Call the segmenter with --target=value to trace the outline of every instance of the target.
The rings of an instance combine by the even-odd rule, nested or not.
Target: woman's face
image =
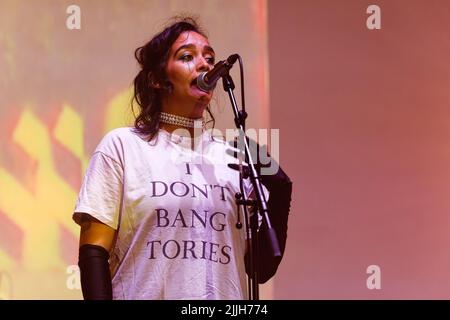
[[[204,36],[193,31],[187,31],[182,33],[173,44],[170,51],[166,67],[167,76],[173,86],[173,90],[167,97],[166,111],[173,112],[183,116],[200,117],[203,115],[203,111],[210,101],[212,97],[212,91],[206,92],[199,89],[196,84],[196,79],[200,73],[210,70],[213,66],[215,61],[215,54],[208,41]]]

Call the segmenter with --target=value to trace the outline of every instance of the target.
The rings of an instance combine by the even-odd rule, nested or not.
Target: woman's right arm
[[[85,300],[112,300],[112,292],[111,277],[109,265],[109,253],[112,248],[116,233],[116,230],[87,214],[84,214],[80,223],[81,227],[80,236],[79,259],[80,274],[83,296]]]
[[[87,214],[83,214],[83,217],[80,224],[81,225],[80,238],[80,247],[85,244],[88,244],[100,246],[107,250],[109,252],[111,251],[113,243],[115,236],[116,230]]]

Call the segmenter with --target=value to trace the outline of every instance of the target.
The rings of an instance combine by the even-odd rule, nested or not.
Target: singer
[[[246,258],[246,239],[245,228],[236,228],[236,222],[241,221],[234,195],[240,190],[238,172],[226,165],[239,161],[226,152],[232,147],[227,143],[215,140],[205,126],[215,123],[209,107],[214,86],[199,88],[198,78],[214,68],[216,54],[205,34],[193,18],[178,18],[134,53],[141,69],[134,79],[134,97],[139,109],[133,127],[119,128],[107,133],[97,147],[90,160],[73,213],[73,220],[81,226],[79,260],[83,297],[89,299],[247,299]],[[292,184],[287,175],[280,168],[277,174],[270,176],[261,176],[269,198],[267,206],[283,252],[285,248]],[[267,244],[262,236],[258,262],[259,282],[264,283],[274,275],[280,262],[268,254]],[[249,196],[252,191],[251,183],[246,180],[244,188]],[[205,114],[209,114],[210,122],[204,119]],[[200,150],[196,140],[203,144]],[[226,162],[215,160],[225,157]],[[196,158],[195,162],[184,160]]]

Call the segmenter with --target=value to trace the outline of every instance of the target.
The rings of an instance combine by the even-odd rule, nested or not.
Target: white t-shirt
[[[228,167],[227,163],[237,163],[237,159],[226,153],[227,143],[211,138],[208,130],[196,139],[195,149],[191,148],[192,138],[160,130],[157,137],[149,142],[131,128],[119,128],[108,133],[98,146],[92,157],[80,191],[73,218],[79,224],[80,213],[86,213],[117,230],[117,238],[111,253],[110,261],[114,299],[247,299],[247,291],[244,261],[245,247],[245,226],[241,229],[236,229],[237,211],[234,194],[240,191],[238,172]],[[250,182],[245,180],[245,189],[248,196],[252,188]],[[244,224],[243,214],[241,209],[241,220]]]

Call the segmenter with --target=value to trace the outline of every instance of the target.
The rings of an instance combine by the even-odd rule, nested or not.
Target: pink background
[[[450,299],[450,293],[450,44],[450,3],[446,1],[316,1],[269,1],[269,30],[271,127],[281,128],[281,161],[294,182],[294,195],[287,250],[275,282],[275,297],[281,299],[327,298],[348,299],[418,299]],[[371,3],[381,7],[381,30],[368,30],[366,26],[366,9]],[[381,290],[369,290],[366,286],[368,265],[378,265],[381,269]]]

